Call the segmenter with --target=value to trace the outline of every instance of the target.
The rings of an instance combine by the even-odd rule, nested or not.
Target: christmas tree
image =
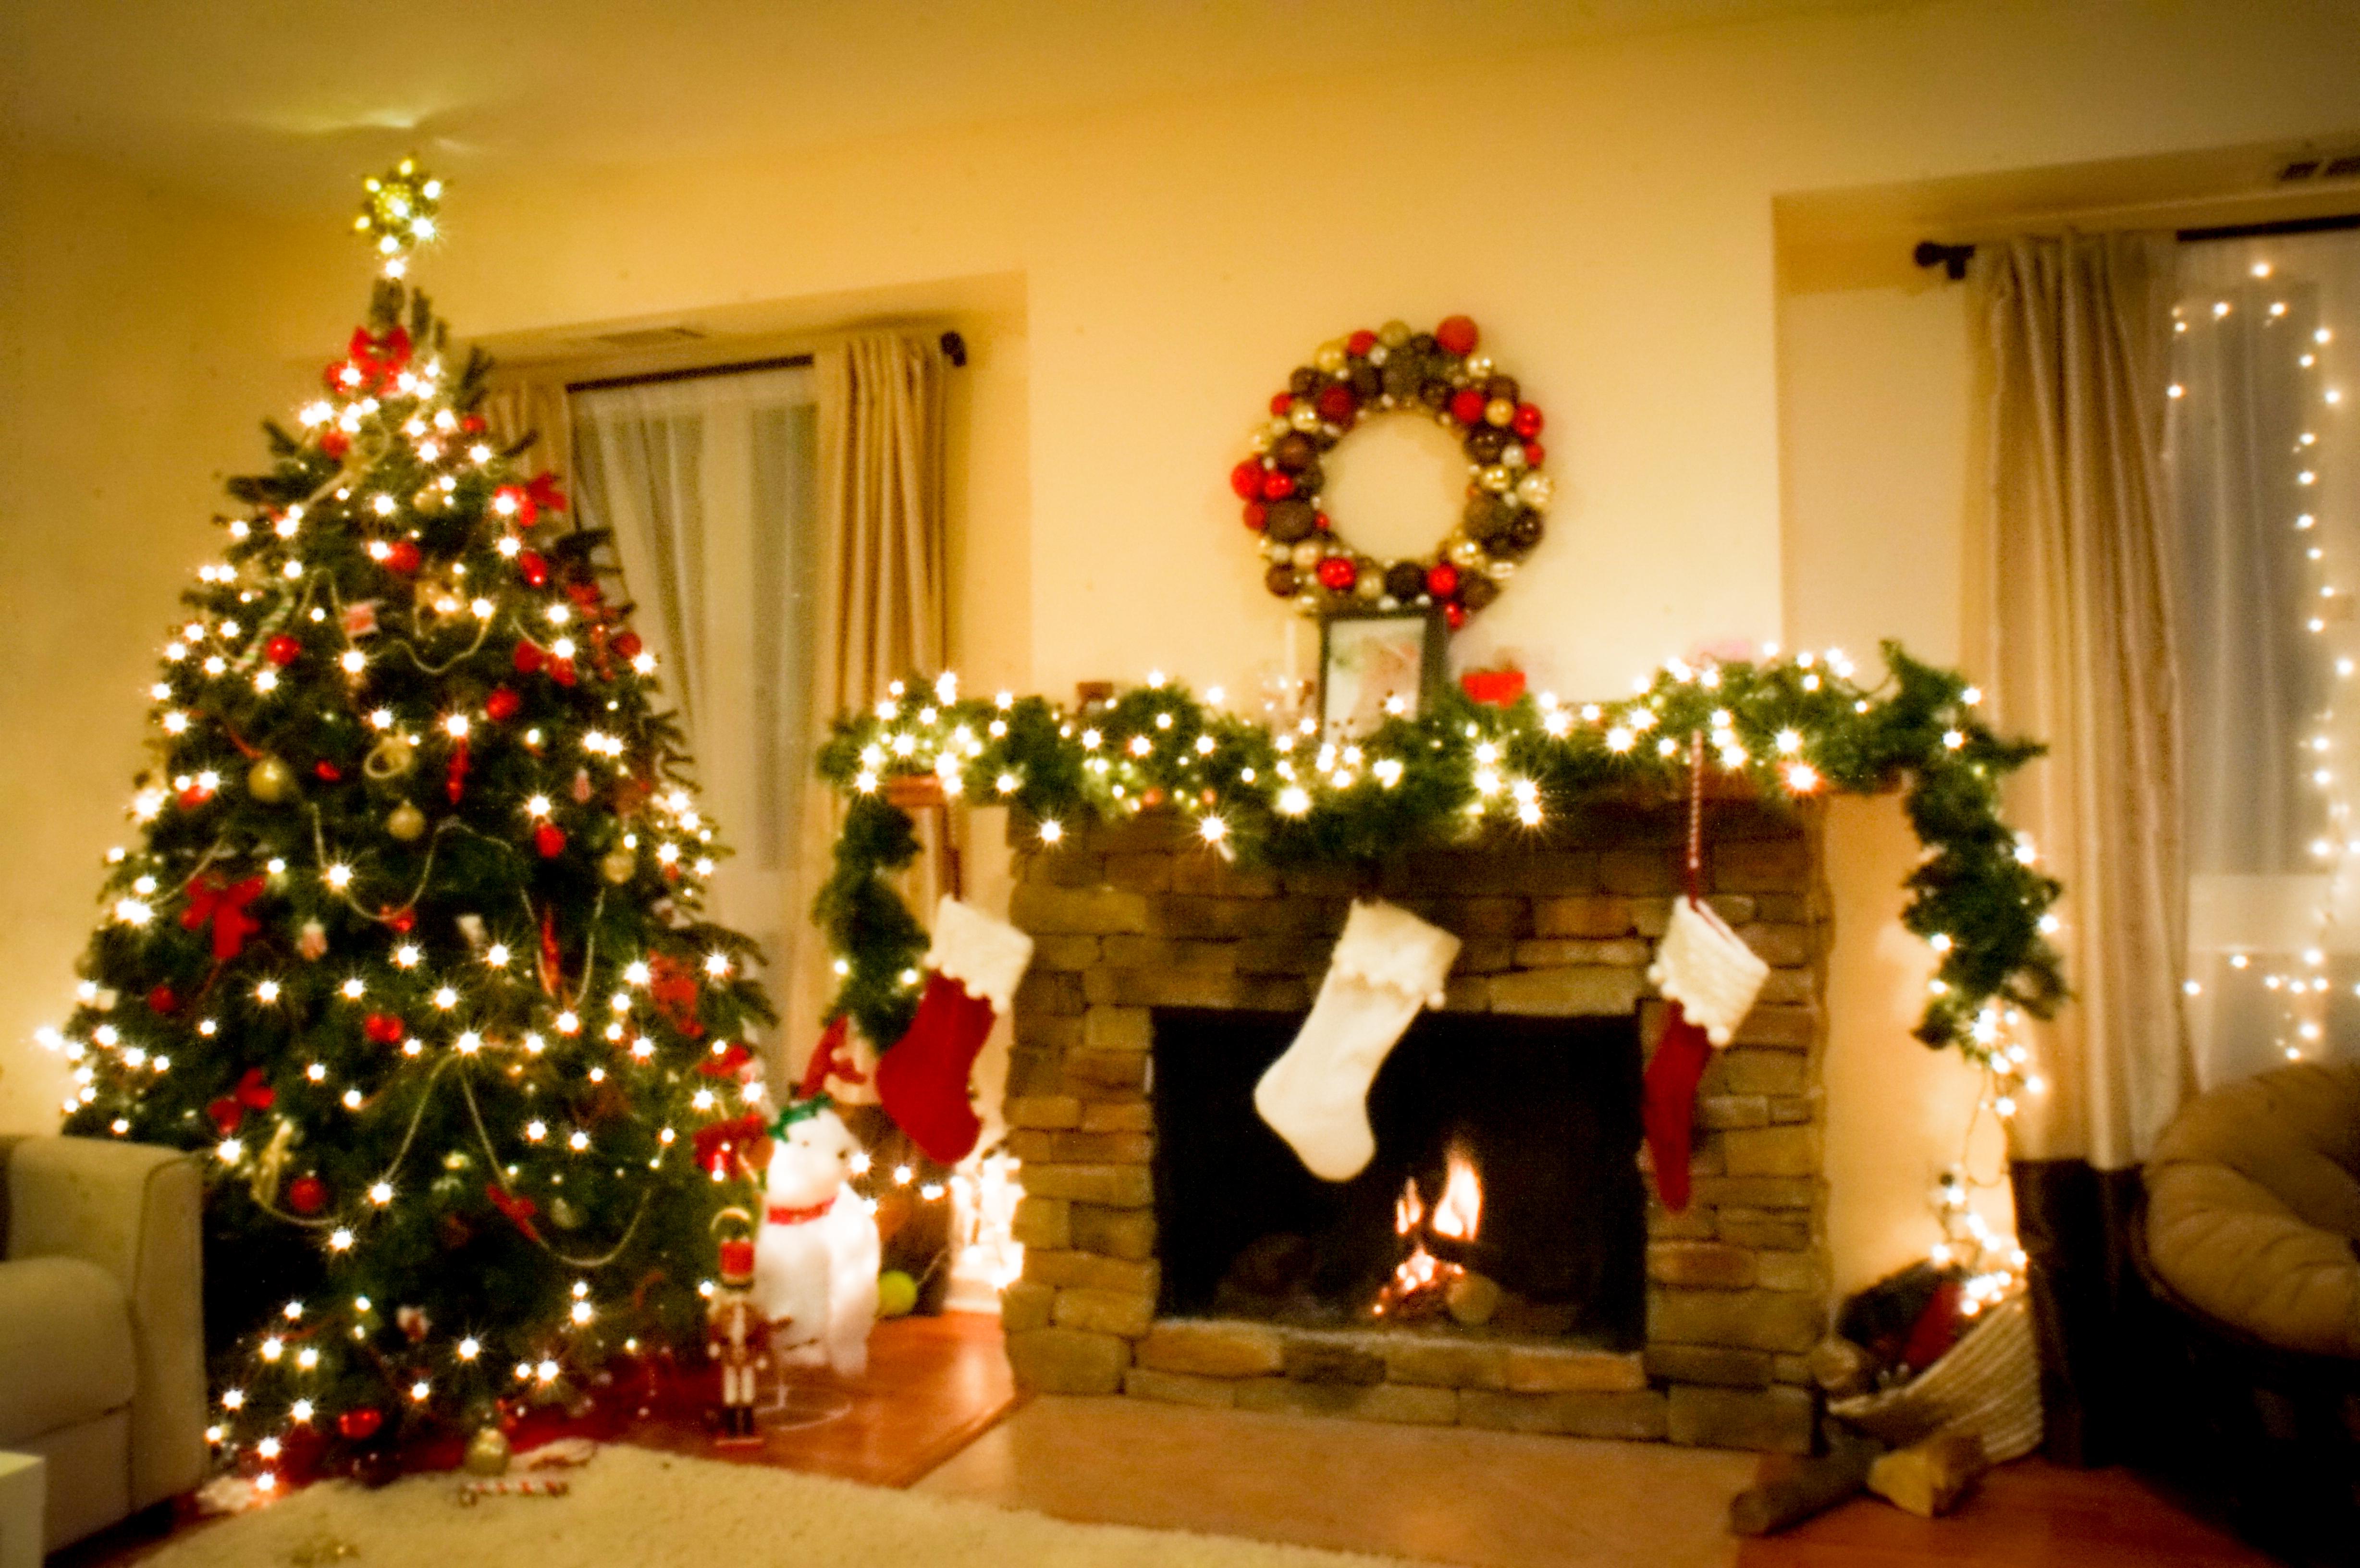
[[[436,1425],[476,1426],[503,1401],[576,1398],[615,1352],[691,1341],[700,1325],[715,1212],[739,1189],[730,1147],[759,1135],[761,1089],[748,1031],[770,1018],[747,938],[700,919],[700,889],[723,851],[681,771],[685,758],[595,532],[570,528],[550,477],[525,478],[478,416],[489,362],[475,353],[454,365],[446,328],[403,279],[411,248],[432,236],[442,186],[409,162],[371,182],[357,226],[383,261],[366,317],[293,432],[269,424],[270,471],[232,483],[224,558],[201,569],[151,689],[154,760],[131,804],[139,844],[110,853],[102,920],[81,964],[80,1007],[46,1041],[74,1062],[67,1131],[189,1148],[207,1168],[207,1289],[223,1457],[260,1475],[335,1445],[388,1446]]]

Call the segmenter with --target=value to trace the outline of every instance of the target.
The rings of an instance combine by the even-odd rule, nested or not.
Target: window
[[[2360,463],[2354,461],[2347,397],[2360,387],[2360,234],[2351,232],[2190,243],[2180,248],[2180,296],[2174,314],[2167,463],[2183,565],[2181,618],[2190,920],[2189,1018],[2200,1079],[2207,1087],[2293,1060],[2360,1053],[2360,821],[2351,807],[2360,797],[2360,625],[2352,613],[2360,584]]]
[[[585,527],[611,528],[637,609],[634,625],[661,660],[660,677],[682,723],[705,802],[735,854],[714,875],[708,914],[755,937],[777,971],[807,923],[790,878],[805,787],[811,779],[812,594],[820,572],[814,391],[810,369],[794,367],[585,389],[572,399],[575,500]]]

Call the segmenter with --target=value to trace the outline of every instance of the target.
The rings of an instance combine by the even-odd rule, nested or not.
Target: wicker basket
[[[1862,1432],[1900,1448],[1946,1428],[1978,1432],[1991,1462],[1999,1463],[2026,1454],[2040,1445],[2043,1434],[2038,1353],[2028,1301],[2020,1290],[1985,1312],[1978,1323],[1915,1379],[1899,1388],[1830,1401],[1829,1411]]]

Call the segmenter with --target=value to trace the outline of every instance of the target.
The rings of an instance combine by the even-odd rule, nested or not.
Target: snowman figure
[[[753,1301],[770,1326],[768,1347],[780,1366],[826,1366],[841,1376],[857,1377],[866,1370],[868,1339],[878,1312],[880,1242],[874,1216],[858,1197],[842,1192],[859,1146],[823,1094],[791,1102],[773,1122],[763,1222],[756,1235]]]

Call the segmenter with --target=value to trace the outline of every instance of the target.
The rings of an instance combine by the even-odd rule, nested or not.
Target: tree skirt
[[[450,1568],[472,1563],[530,1564],[534,1568],[711,1568],[717,1564],[793,1564],[795,1568],[877,1568],[890,1564],[1025,1564],[1029,1568],[1366,1568],[1395,1560],[1126,1527],[1070,1524],[1031,1514],[754,1466],[727,1465],[618,1445],[606,1447],[583,1468],[543,1473],[571,1482],[565,1497],[490,1497],[469,1508],[456,1501],[464,1475],[414,1476],[373,1492],[346,1482],[322,1483],[252,1512],[194,1530],[147,1560],[147,1568]]]

